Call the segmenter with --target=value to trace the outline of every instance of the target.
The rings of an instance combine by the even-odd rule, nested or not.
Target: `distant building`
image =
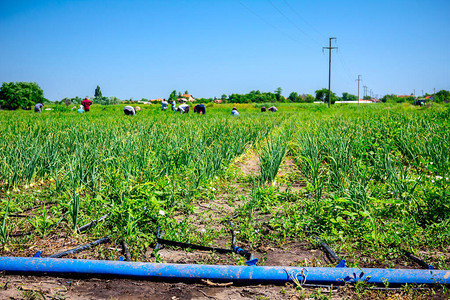
[[[191,94],[183,94],[177,99],[180,103],[183,102],[181,103],[190,102],[194,102],[196,101],[195,98],[193,98]]]
[[[217,104],[223,103],[221,102],[224,100],[221,99],[217,99],[212,101]]]

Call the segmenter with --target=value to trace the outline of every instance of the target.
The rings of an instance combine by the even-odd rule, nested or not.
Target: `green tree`
[[[107,105],[109,104],[109,99],[108,97],[100,96],[98,97],[96,97],[91,100],[96,104]]]
[[[97,84],[96,90],[95,88],[94,98],[102,97],[102,93],[100,88]]]
[[[393,94],[386,94],[388,95],[384,95],[380,100],[381,101],[384,103],[389,102],[397,102],[398,98],[397,95]]]
[[[109,97],[109,104],[112,105],[121,104],[121,100],[119,98],[112,96],[113,97]]]
[[[324,88],[323,89],[315,91],[316,97],[314,98],[318,101],[325,102],[323,103],[328,103],[328,89]],[[334,95],[336,94],[331,91],[330,95],[331,97],[331,102],[333,105],[338,98]]]
[[[177,92],[175,89],[170,95],[168,99],[171,100],[176,101],[177,99]]]
[[[288,99],[292,102],[300,102],[302,99],[298,94],[297,92],[291,92],[289,96],[288,95]]]
[[[397,97],[397,98],[396,102],[399,103],[413,103],[415,101],[415,97],[412,95],[408,97]]]
[[[343,93],[342,94],[342,100],[347,101],[358,101],[358,97],[355,95],[350,94],[346,92],[345,92]]]
[[[47,100],[43,96],[43,90],[39,87],[37,83],[31,82],[8,82],[10,83],[3,82],[0,92],[0,106],[4,108],[13,110],[18,108],[29,109],[36,103],[43,103]]]
[[[189,94],[187,90],[186,90],[184,94]]]
[[[82,100],[80,97],[76,96],[77,97],[71,98],[71,103],[76,104],[80,104]]]
[[[435,101],[439,103],[445,102],[449,100],[450,100],[450,91],[444,90],[442,90],[435,94],[436,101],[435,99]]]
[[[222,94],[221,99],[224,101],[228,100],[227,99],[227,95],[226,94]]]
[[[279,101],[283,100],[285,99],[281,99],[282,88],[280,87],[279,87],[275,90],[274,94],[275,92],[276,100]]]
[[[307,95],[302,95],[302,98],[304,102],[309,103],[313,103],[315,99],[314,96],[313,96],[309,94],[305,94]]]

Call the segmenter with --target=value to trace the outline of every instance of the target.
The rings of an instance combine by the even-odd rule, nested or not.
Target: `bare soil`
[[[258,156],[256,152],[252,150],[250,150],[244,155],[236,160],[232,166],[237,168],[241,171],[244,176],[255,175],[259,172],[259,160]]]

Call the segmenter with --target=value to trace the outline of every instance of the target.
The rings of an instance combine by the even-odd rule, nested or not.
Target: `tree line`
[[[416,101],[417,99],[421,99],[422,97],[415,97],[414,95],[410,95],[407,97],[398,97],[397,95],[393,94],[388,94],[379,99],[381,100],[381,101],[386,103],[412,103]],[[450,91],[445,90],[441,90],[435,94],[430,94],[426,93],[423,97],[423,98],[426,97],[430,96],[432,97],[431,101],[438,103],[442,103],[450,101]]]
[[[59,101],[52,102],[45,98],[43,91],[36,82],[3,82],[0,91],[0,107],[6,109],[12,110],[21,108],[24,109],[29,109],[37,103],[42,103],[63,104],[67,106],[76,104],[80,104],[83,98],[77,97],[70,98],[66,97]],[[328,102],[328,89],[324,88],[320,90],[315,90],[315,96],[308,94],[300,94],[296,92],[291,92],[288,97],[282,96],[282,90],[280,86],[273,92],[262,92],[258,90],[253,90],[246,94],[239,94],[235,93],[228,95],[223,94],[220,98],[197,98],[196,102],[208,103],[219,99],[224,103],[269,103],[274,102],[297,103]],[[97,104],[106,105],[113,105],[123,103],[118,97],[107,97],[103,96],[100,88],[97,84],[92,101]],[[417,99],[412,95],[409,97],[399,97],[394,94],[388,94],[379,99],[383,102],[394,103],[412,103]],[[442,90],[435,94],[427,94],[424,96],[433,96],[432,101],[439,103],[450,101],[450,92],[446,90]],[[335,93],[331,91],[331,103],[342,100],[347,101],[358,101],[358,96],[345,92],[339,98]],[[175,90],[170,93],[168,100],[176,100],[183,95]],[[146,98],[141,100],[149,101]],[[184,94],[188,94],[187,89]],[[130,99],[129,102],[134,100]]]
[[[328,102],[328,89],[325,88],[320,90],[315,91],[315,96],[308,94],[300,94],[295,91],[290,93],[288,97],[285,97],[281,95],[282,90],[279,86],[274,92],[261,92],[258,90],[254,90],[246,94],[236,94],[234,93],[228,96],[222,95],[220,99],[224,102],[233,103],[261,103],[274,102],[297,103],[312,103],[316,101],[323,102]],[[341,97],[336,96],[335,92],[331,92],[331,102],[334,103],[341,100],[352,101],[358,101],[357,96],[344,92]],[[202,100],[205,102],[216,100],[216,98],[202,98],[198,100]]]

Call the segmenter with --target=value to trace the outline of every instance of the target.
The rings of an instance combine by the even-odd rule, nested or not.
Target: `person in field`
[[[175,100],[172,100],[171,105],[172,112],[173,111],[177,111],[176,104]]]
[[[90,101],[88,97],[84,97],[86,98],[81,102],[81,104],[84,108],[85,111],[88,112],[90,111],[90,106],[93,104],[91,100]]]
[[[189,105],[185,104],[187,103],[182,103],[184,104],[179,105],[178,110],[181,113],[189,113],[190,109]]]
[[[206,114],[206,109],[204,104],[197,104],[194,108],[194,112],[200,114]]]
[[[34,111],[38,113],[41,113],[43,109],[43,106],[45,106],[41,103],[37,103],[34,107]]]
[[[274,106],[273,106],[268,109],[268,110],[272,112],[276,112],[277,110],[278,109]]]
[[[166,110],[168,106],[168,101],[167,103],[166,99],[163,99],[161,102],[161,107],[162,105],[161,110]]]
[[[267,110],[265,106],[262,106],[261,108],[261,112],[266,112],[266,110]]]
[[[238,112],[236,107],[233,107],[232,112],[231,110],[231,115],[238,116],[239,116],[239,112]]]
[[[134,107],[130,106],[125,106],[123,110],[126,116],[127,115],[135,115],[136,113],[136,111]]]
[[[85,112],[82,105],[81,104],[77,111],[77,113],[84,113]]]

